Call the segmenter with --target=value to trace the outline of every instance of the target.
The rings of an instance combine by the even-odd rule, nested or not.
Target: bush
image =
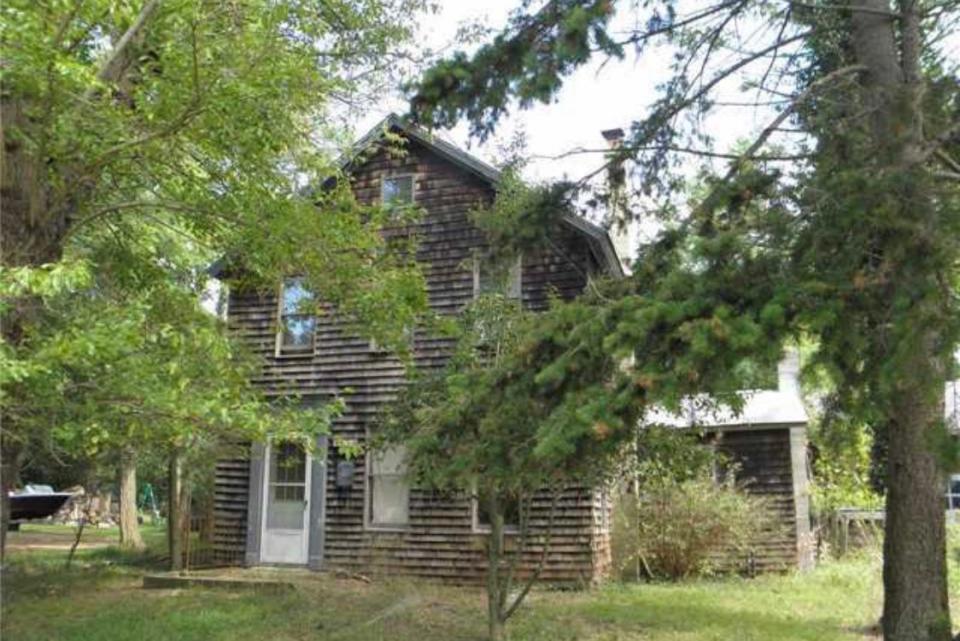
[[[616,568],[622,576],[645,574],[651,578],[681,579],[743,568],[751,550],[762,535],[768,535],[774,523],[766,500],[749,494],[732,483],[717,483],[711,477],[700,476],[679,482],[663,482],[645,485],[639,497],[624,494],[619,502],[614,522],[613,551]]]
[[[883,507],[883,495],[877,492],[870,482],[872,459],[873,435],[864,425],[846,424],[836,420],[831,423],[822,422],[814,425],[811,431],[811,440],[816,452],[812,465],[813,479],[811,490],[814,512],[819,515],[826,515],[840,508],[879,509]]]

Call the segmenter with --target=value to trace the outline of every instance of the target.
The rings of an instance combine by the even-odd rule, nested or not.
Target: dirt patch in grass
[[[8,549],[14,551],[43,550],[59,550],[66,551],[70,549],[74,542],[74,535],[68,531],[56,532],[23,530],[8,533],[7,544]],[[83,538],[77,549],[92,549],[109,547],[113,543],[108,540],[91,540],[87,537]]]

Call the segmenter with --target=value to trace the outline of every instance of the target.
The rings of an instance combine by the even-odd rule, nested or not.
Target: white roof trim
[[[741,413],[736,413],[727,405],[710,406],[705,395],[687,399],[683,402],[680,412],[674,413],[658,408],[650,412],[644,419],[645,424],[682,428],[703,428],[754,427],[781,425],[805,425],[809,418],[799,395],[788,392],[776,390],[751,391],[740,392],[744,402]]]

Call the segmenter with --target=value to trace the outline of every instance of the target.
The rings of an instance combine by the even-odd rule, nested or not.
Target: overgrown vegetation
[[[388,414],[378,438],[395,447],[404,447],[412,479],[423,487],[470,496],[490,530],[486,537],[487,559],[488,637],[494,641],[504,638],[504,625],[517,611],[540,574],[550,552],[552,530],[561,493],[575,485],[588,486],[602,479],[610,467],[607,458],[614,454],[594,432],[574,434],[548,448],[541,439],[550,408],[536,392],[537,382],[521,364],[537,346],[530,334],[540,321],[534,313],[522,309],[520,302],[507,295],[505,282],[512,261],[493,260],[490,266],[493,292],[478,297],[461,315],[456,350],[445,368],[424,374],[411,384]],[[522,567],[521,559],[534,549],[540,561],[533,569]],[[594,364],[612,372],[616,362],[608,358]]]
[[[316,295],[306,313],[318,313],[321,298],[390,345],[427,305],[419,267],[385,245],[379,230],[386,214],[378,207],[361,207],[344,181],[317,188],[339,172],[333,155],[351,134],[341,122],[341,104],[367,106],[410,60],[406,50],[422,0],[316,3],[209,3],[180,0],[53,2],[14,0],[3,3],[2,187],[0,389],[2,395],[0,555],[6,530],[8,491],[20,483],[19,466],[28,459],[84,458],[93,466],[122,468],[121,513],[129,544],[139,546],[132,507],[137,461],[158,455],[169,460],[170,516],[183,504],[191,480],[181,474],[189,458],[208,460],[225,444],[261,439],[268,433],[312,446],[338,404],[308,412],[294,399],[284,406],[268,404],[249,382],[256,366],[226,333],[226,325],[200,309],[211,263],[218,261],[222,278],[275,292],[282,278],[299,274]]]
[[[815,453],[812,465],[813,479],[811,490],[812,506],[818,515],[826,515],[839,508],[880,509],[883,505],[883,496],[874,490],[871,484],[871,470],[873,463],[873,434],[861,426],[852,429],[837,429],[825,430],[816,425],[811,425],[811,440]]]
[[[699,477],[679,482],[666,482],[642,487],[639,496],[627,495],[620,497],[613,536],[617,539],[617,570],[624,576],[638,569],[648,578],[678,580],[724,572],[748,571],[750,555],[762,534],[769,536],[772,523],[768,502],[750,495],[730,482],[720,483],[709,477]],[[629,542],[626,537],[633,537],[632,548]]]
[[[610,385],[617,400],[628,393],[643,401],[687,386],[720,399],[745,352],[765,361],[788,339],[811,338],[817,346],[811,358],[834,380],[838,405],[861,425],[871,425],[887,444],[883,636],[889,641],[948,641],[952,634],[948,607],[943,486],[944,458],[957,458],[943,427],[943,389],[960,336],[960,177],[957,156],[960,151],[960,80],[945,43],[957,34],[957,2],[868,0],[847,3],[734,0],[687,5],[672,0],[617,4],[604,0],[556,0],[540,6],[521,3],[505,27],[475,52],[457,51],[431,68],[411,93],[411,110],[422,122],[449,127],[465,119],[476,137],[487,138],[515,104],[522,108],[556,99],[569,75],[592,62],[636,53],[639,63],[663,64],[648,51],[665,45],[672,55],[670,73],[650,107],[635,114],[621,145],[576,184],[583,187],[606,169],[624,168],[634,204],[657,202],[641,212],[663,224],[655,240],[641,248],[631,282],[567,332],[581,337],[599,333],[549,363],[537,363],[546,379],[584,360],[590,345],[637,354],[630,389]],[[725,107],[752,109],[761,104],[773,106],[767,123],[743,149],[715,149],[704,125],[712,114],[739,117]],[[705,194],[687,203],[680,159],[699,155],[706,167]],[[755,92],[731,105],[724,87]],[[629,13],[620,28],[614,15],[617,8]]]
[[[635,455],[627,458],[628,464],[620,478],[620,490],[615,502],[612,541],[615,572],[625,579],[664,579],[677,580],[720,573],[748,571],[751,552],[762,537],[776,533],[775,520],[768,500],[751,494],[736,483],[736,466],[714,447],[710,437],[692,430],[681,430],[653,425],[640,430]]]
[[[481,638],[485,632],[481,590],[385,579],[370,584],[318,574],[288,594],[195,589],[154,591],[140,589],[141,556],[112,550],[81,550],[73,569],[63,571],[63,552],[13,552],[5,579],[0,634],[19,641],[113,641],[132,638],[142,641],[231,641],[324,639],[331,641],[363,641],[386,638],[402,641],[432,641]],[[614,638],[666,641],[862,641],[876,632],[876,610],[880,601],[878,552],[872,549],[854,558],[822,565],[811,573],[765,576],[747,580],[736,578],[634,586],[613,584],[595,590],[575,592],[534,591],[511,625],[513,641],[608,641]],[[960,573],[951,572],[952,605],[960,606]],[[956,558],[951,554],[951,569],[957,569]],[[148,543],[154,538],[151,530],[146,531]]]

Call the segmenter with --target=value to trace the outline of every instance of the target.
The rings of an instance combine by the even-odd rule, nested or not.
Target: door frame
[[[292,565],[307,565],[309,561],[309,544],[311,536],[313,503],[312,490],[312,476],[313,458],[308,451],[304,450],[305,464],[304,489],[305,504],[303,522],[303,531],[301,556],[302,560]],[[267,520],[270,480],[272,444],[269,440],[265,446],[263,471],[260,491],[261,501],[260,528],[259,562],[264,564],[283,563],[264,559],[264,555],[267,532]]]

